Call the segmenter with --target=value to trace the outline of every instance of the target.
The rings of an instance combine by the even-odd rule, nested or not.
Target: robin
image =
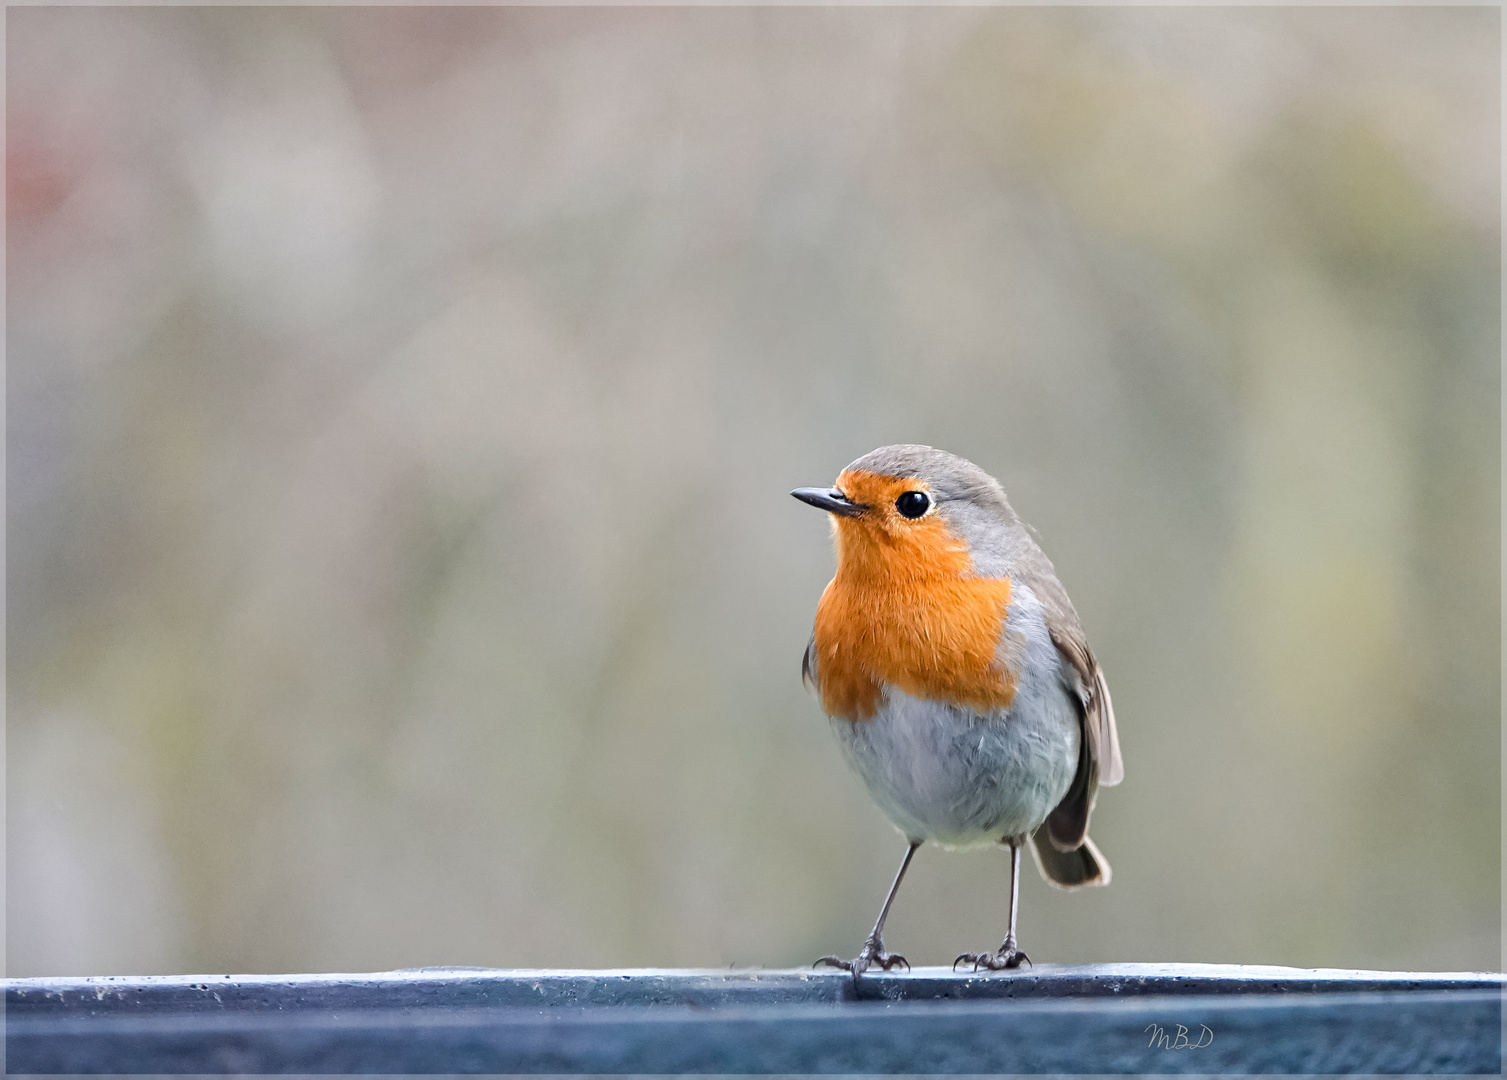
[[[856,959],[826,956],[816,962],[850,971],[856,981],[868,968],[910,967],[904,957],[883,951],[882,930],[894,896],[918,847],[930,840],[950,850],[998,843],[1011,851],[1009,931],[997,952],[963,953],[954,961],[992,970],[1012,969],[1029,960],[1015,938],[1021,850],[1029,837],[1037,868],[1048,882],[1064,888],[1109,884],[1111,867],[1086,833],[1098,787],[1119,784],[1123,770],[1110,694],[1073,606],[1048,560],[1012,509],[999,483],[969,461],[924,445],[897,445],[879,448],[848,465],[831,488],[796,488],[791,495],[831,514],[838,568],[820,599],[802,666],[803,684],[819,699],[847,762],[909,844],[872,931]]]

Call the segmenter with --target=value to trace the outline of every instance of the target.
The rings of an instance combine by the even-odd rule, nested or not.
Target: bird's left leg
[[[886,971],[901,964],[910,971],[910,965],[903,956],[884,952],[881,937],[884,924],[892,902],[914,854],[922,841],[912,841],[899,868],[882,907],[875,925],[858,957],[848,961],[831,954],[814,961],[813,967],[825,964],[851,972],[855,981],[871,966],[877,966]]]
[[[994,953],[962,953],[955,959],[953,967],[965,962],[972,963],[974,972],[983,967],[992,970],[1015,969],[1023,962],[1030,963],[1030,958],[1017,947],[1016,931],[1021,854],[1024,836],[1014,836],[1006,838],[1012,852],[1009,920],[1007,934],[998,952]]]

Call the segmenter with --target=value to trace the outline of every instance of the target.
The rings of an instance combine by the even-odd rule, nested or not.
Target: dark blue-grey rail
[[[1400,1073],[1500,1073],[1502,1065],[1502,977],[1496,974],[1375,972],[1205,965],[1042,966],[1022,972],[972,976],[935,968],[867,977],[857,989],[845,973],[805,971],[512,971],[449,968],[362,975],[120,977],[5,980],[7,1073],[701,1072]]]

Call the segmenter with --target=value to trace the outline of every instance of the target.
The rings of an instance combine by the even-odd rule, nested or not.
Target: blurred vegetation
[[[796,665],[832,561],[824,522],[787,497],[885,442],[927,441],[995,472],[1057,563],[1110,677],[1128,778],[1101,796],[1093,833],[1116,869],[1111,888],[1067,896],[1025,880],[1021,942],[1042,961],[1174,960],[1483,970],[1500,966],[1499,11],[1487,8],[1029,9],[12,9],[8,25],[8,973],[366,970],[404,966],[793,965],[861,943],[902,846],[844,769]],[[1002,856],[922,851],[892,914],[887,942],[919,963],[941,963],[1003,935],[1007,868]]]

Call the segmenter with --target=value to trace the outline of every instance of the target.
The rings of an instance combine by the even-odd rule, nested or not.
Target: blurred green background
[[[832,559],[826,522],[788,497],[881,443],[923,441],[966,455],[999,477],[1058,565],[1114,689],[1128,779],[1100,796],[1093,833],[1116,871],[1111,888],[1064,895],[1027,873],[1021,942],[1039,961],[1206,961],[1471,970],[1500,966],[1499,11],[1490,8],[1170,9],[12,9],[8,11],[7,971],[11,974],[336,971],[418,966],[794,965],[861,945],[904,845],[845,770],[797,666]],[[894,909],[886,942],[922,964],[998,943],[1006,916],[1006,858],[923,849]]]

